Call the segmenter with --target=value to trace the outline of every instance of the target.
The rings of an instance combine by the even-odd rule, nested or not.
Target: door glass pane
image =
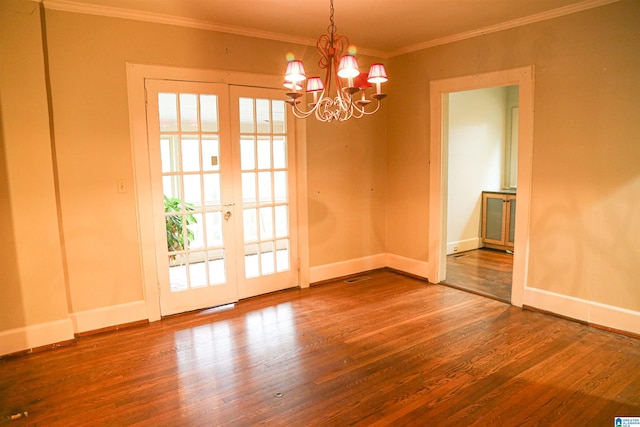
[[[207,252],[208,256],[209,283],[213,285],[217,285],[226,283],[226,272],[224,258],[224,249],[220,249],[216,250]]]
[[[282,134],[286,133],[286,129],[285,102],[281,100],[272,100],[272,116],[273,128],[272,130],[273,134]]]
[[[283,169],[287,167],[286,146],[286,139],[283,137],[273,137],[273,165],[274,169]]]
[[[284,237],[288,236],[289,232],[288,213],[288,207],[284,205],[280,205],[275,207],[275,221],[276,237]]]
[[[222,217],[221,212],[209,212],[205,214],[206,222],[205,226],[206,228],[206,246],[210,248],[219,247],[223,246],[222,223]]]
[[[220,153],[219,146],[220,142],[217,135],[204,135],[202,138],[202,167],[203,171],[219,171],[220,169],[219,162],[220,164]]]
[[[182,139],[182,171],[187,172],[192,172],[200,170],[200,157],[199,140],[195,137],[187,137]]]
[[[203,175],[204,185],[204,194],[205,198],[204,201],[206,206],[210,207],[217,206],[221,206],[221,201],[220,174],[216,173],[212,173]]]
[[[172,233],[172,239],[168,240],[167,245],[170,258],[176,258],[177,254],[173,252],[184,250],[184,230],[182,226],[183,222],[183,215],[179,213],[177,214],[165,215],[166,228],[167,234]],[[166,207],[164,211],[170,212],[174,212],[173,210],[169,211]]]
[[[270,101],[267,99],[256,99],[256,113],[257,129],[257,133],[263,134],[266,133],[270,133],[271,128],[270,123],[271,123],[270,112]]]
[[[242,191],[243,203],[248,203],[253,204],[257,202],[256,195],[256,174],[252,172],[251,173],[244,172],[242,175]]]
[[[169,271],[170,289],[172,292],[188,290],[187,270],[185,265],[186,259],[186,255],[181,254],[171,257],[169,263],[170,266]]]
[[[279,172],[274,172],[273,176],[274,180],[274,195],[276,203],[283,203],[287,201],[288,192],[287,185],[287,171],[277,171]]]
[[[188,257],[189,259],[189,277],[191,288],[196,288],[203,287],[207,286],[208,280],[205,261],[206,259],[205,252],[191,252]]]
[[[184,94],[180,94],[180,104],[181,132],[193,132],[198,131],[198,118],[197,95],[193,94]]]
[[[258,172],[258,180],[259,202],[262,203],[272,203],[272,191],[271,172]]]
[[[271,169],[271,142],[270,138],[266,137],[258,137],[258,169]]]
[[[255,138],[251,137],[243,136],[240,141],[241,147],[241,168],[244,172],[244,170],[251,170],[255,169]]]
[[[192,205],[197,206],[202,206],[201,199],[200,176],[199,174],[194,174],[190,175],[183,175],[184,187],[184,201]]]
[[[286,238],[282,240],[276,240],[276,264],[278,272],[287,271],[290,269],[290,263],[289,242]]]
[[[254,242],[258,240],[257,229],[257,220],[256,209],[243,209],[244,234],[244,242]]]
[[[261,273],[262,275],[273,274],[275,271],[275,261],[274,242],[268,241],[260,244],[261,253],[260,255]]]
[[[187,224],[187,235],[188,249],[192,250],[195,249],[200,249],[204,248],[204,229],[203,231],[204,224],[202,219],[203,215],[200,213],[193,214],[186,214],[184,218]]]
[[[258,244],[252,244],[250,245],[245,245],[245,274],[247,278],[258,277],[260,273],[259,269],[258,256]]]
[[[219,130],[218,119],[218,112],[217,95],[200,95],[200,109],[202,128],[201,130],[204,132],[216,132]]]
[[[253,99],[249,98],[239,98],[239,108],[240,130],[241,133],[253,133],[255,128],[254,123],[254,109]]]
[[[271,239],[273,238],[273,211],[272,207],[264,207],[260,209],[260,240]]]
[[[165,197],[172,198],[176,198],[180,199],[181,192],[180,187],[180,177],[177,175],[169,175],[167,176],[163,176],[162,180],[163,184],[163,193]]]
[[[176,135],[163,135],[160,140],[160,147],[162,171],[163,173],[180,171],[180,153],[178,141],[179,141]]]
[[[176,94],[174,93],[158,93],[158,106],[159,112],[160,132],[169,132],[178,130]]]

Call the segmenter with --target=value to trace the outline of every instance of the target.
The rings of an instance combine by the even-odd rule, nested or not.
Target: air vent
[[[354,277],[344,280],[344,283],[348,283],[351,284],[365,281],[370,280],[370,277],[368,276],[358,276]]]

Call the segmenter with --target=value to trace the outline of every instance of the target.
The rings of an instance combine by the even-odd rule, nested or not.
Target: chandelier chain
[[[333,0],[330,0],[330,26],[328,27],[328,31],[331,36],[331,45],[333,48],[334,42],[334,36],[336,33],[336,28],[334,20],[334,11]]]

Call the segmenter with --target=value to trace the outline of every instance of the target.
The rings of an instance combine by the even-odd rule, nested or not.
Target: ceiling
[[[334,16],[338,34],[345,35],[363,52],[389,56],[489,32],[551,18],[611,3],[618,0],[368,0],[334,0]],[[307,43],[314,43],[318,36],[327,32],[329,22],[330,0],[75,0],[42,0],[47,8],[73,10],[104,15],[132,17],[136,19],[166,22],[276,39]]]

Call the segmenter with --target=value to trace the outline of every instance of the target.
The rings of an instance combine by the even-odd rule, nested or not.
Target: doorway
[[[511,292],[511,305],[522,306],[522,298],[527,279],[528,257],[529,216],[531,185],[531,167],[533,120],[533,67],[521,68],[436,81],[431,82],[430,89],[431,132],[430,145],[430,188],[429,253],[428,278],[435,283],[439,283],[446,279],[446,268],[447,192],[448,184],[448,151],[446,145],[448,128],[443,113],[448,107],[449,93],[487,88],[517,85],[519,89],[519,114],[517,166],[518,200],[516,211],[518,220],[515,226],[515,240],[513,264],[513,278]]]
[[[297,259],[296,219],[295,210],[289,207],[295,203],[295,167],[287,160],[295,157],[292,132],[289,128],[285,103],[279,91],[272,89],[232,86],[223,84],[160,80],[149,80],[145,83],[148,105],[147,111],[149,158],[153,203],[161,311],[165,315],[235,302],[239,297],[244,298],[296,286],[297,276],[293,260]]]
[[[157,250],[159,243],[165,240],[164,232],[158,233],[157,221],[154,219],[158,209],[154,207],[154,196],[152,189],[147,118],[148,93],[145,87],[146,82],[152,80],[164,80],[176,82],[217,82],[228,86],[228,90],[234,87],[256,90],[260,88],[271,88],[276,90],[268,96],[257,94],[254,98],[270,98],[277,92],[277,98],[281,98],[281,80],[277,76],[216,70],[161,66],[133,63],[126,63],[133,165],[138,228],[138,239],[143,290],[149,321],[156,321],[161,319],[158,257]],[[287,116],[288,147],[287,162],[291,172],[289,180],[297,179],[288,189],[291,232],[291,274],[293,286],[305,288],[309,286],[309,264],[308,235],[305,226],[308,222],[308,214],[305,205],[296,201],[307,199],[306,172],[306,129],[304,121],[296,121]],[[237,299],[246,298],[256,287],[248,280],[238,280],[237,285]],[[244,215],[232,213],[235,220]],[[267,286],[260,289],[268,291],[270,284],[266,280]],[[241,247],[244,242],[240,242],[236,247]],[[241,206],[236,203],[236,211]],[[240,270],[236,265],[236,272]]]
[[[517,153],[517,115],[514,120],[512,112],[518,109],[518,86],[495,87],[448,93],[447,109],[443,113],[443,121],[447,127],[443,144],[447,151],[447,196],[446,261],[445,279],[443,283],[506,302],[510,302],[512,278],[513,240],[503,242],[504,221],[497,218],[493,208],[497,201],[501,210],[500,215],[505,220],[512,219],[509,226],[515,225],[515,215],[502,215],[503,207],[509,206],[515,209],[517,160],[512,162],[512,153]]]

